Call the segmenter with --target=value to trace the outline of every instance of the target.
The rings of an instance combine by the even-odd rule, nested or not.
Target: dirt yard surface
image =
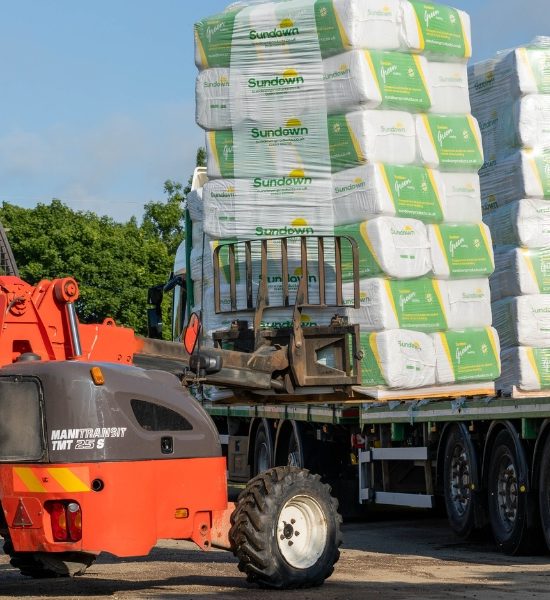
[[[520,598],[550,598],[550,557],[508,557],[498,554],[490,543],[460,543],[448,529],[444,520],[427,517],[413,519],[410,514],[400,518],[379,517],[373,522],[344,525],[344,542],[340,560],[333,575],[321,589],[281,592],[266,592],[248,584],[237,569],[235,559],[228,553],[220,551],[202,553],[186,542],[164,542],[159,544],[147,558],[121,560],[105,555],[89,568],[85,576],[74,579],[34,580],[24,578],[10,566],[6,556],[0,554],[0,598],[61,599],[151,599],[164,600],[211,597],[221,600],[271,600],[277,598],[294,598],[302,600],[337,600],[379,598],[389,599],[474,598],[485,600]]]

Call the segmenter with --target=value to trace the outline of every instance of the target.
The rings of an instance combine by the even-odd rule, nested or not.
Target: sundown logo
[[[422,348],[421,344],[417,341],[409,342],[405,342],[400,340],[398,343],[400,347],[405,348],[417,350],[421,350]]]
[[[353,182],[345,186],[337,186],[334,191],[338,194],[355,190],[360,189],[365,187],[365,182],[361,177],[356,177]]]
[[[391,230],[392,235],[403,236],[408,236],[415,235],[415,231],[412,226],[408,225],[407,225],[400,229],[396,229],[392,227]]]
[[[350,68],[348,64],[342,63],[337,70],[330,73],[325,73],[323,77],[324,80],[329,80],[334,79],[348,75],[350,72]]]
[[[249,40],[261,40],[265,39],[269,40],[271,39],[279,41],[284,41],[284,38],[296,36],[300,34],[299,28],[294,26],[294,22],[289,17],[281,21],[278,26],[271,30],[267,31],[258,31],[254,29],[249,31]]]
[[[207,88],[213,88],[228,87],[229,85],[229,77],[223,75],[219,77],[217,81],[211,82],[204,82],[204,87]]]
[[[387,127],[383,125],[381,125],[380,129],[382,133],[406,133],[406,128],[404,124],[400,121],[399,121],[392,127]]]
[[[312,235],[315,233],[314,228],[309,225],[306,219],[302,218],[297,218],[292,221],[290,225],[286,225],[281,227],[266,227],[260,226],[256,227],[255,232],[256,236],[289,236]]]
[[[308,135],[309,131],[307,127],[302,127],[301,121],[297,118],[290,118],[284,126],[273,129],[259,129],[255,127],[251,129],[251,136],[253,139],[264,138],[281,138],[302,136],[304,137]]]
[[[248,88],[262,88],[285,87],[296,85],[304,84],[305,80],[296,70],[291,68],[292,69],[286,69],[280,76],[278,75],[272,78],[263,79],[251,78],[248,79]]]

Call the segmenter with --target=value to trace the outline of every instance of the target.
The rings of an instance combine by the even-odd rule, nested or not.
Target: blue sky
[[[56,197],[75,209],[91,210],[123,221],[133,214],[140,218],[144,202],[162,199],[163,181],[169,178],[186,182],[193,167],[196,148],[203,143],[203,132],[194,124],[194,80],[195,74],[192,26],[200,17],[219,12],[229,3],[224,0],[32,0],[0,0],[0,195],[0,200],[29,207]],[[453,5],[470,13],[472,19],[474,61],[486,58],[497,50],[526,42],[536,35],[550,34],[549,0],[454,0]]]

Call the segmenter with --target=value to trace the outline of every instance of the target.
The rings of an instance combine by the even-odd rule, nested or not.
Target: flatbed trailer
[[[229,480],[244,482],[267,467],[280,464],[296,464],[317,473],[331,484],[345,515],[354,516],[377,504],[427,509],[441,506],[445,508],[451,528],[462,538],[490,526],[498,547],[508,553],[531,552],[542,548],[550,530],[550,396],[537,397],[485,396],[410,400],[366,401],[245,404],[204,401],[203,405],[216,424],[224,450],[228,458]]]

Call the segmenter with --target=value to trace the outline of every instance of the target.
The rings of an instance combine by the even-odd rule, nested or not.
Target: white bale
[[[326,100],[329,113],[338,113],[358,107],[367,108],[376,108],[380,107],[413,111],[426,111],[432,106],[431,94],[427,76],[427,61],[423,56],[402,53],[371,50],[355,50],[323,60]]]
[[[536,294],[506,298],[493,303],[493,311],[494,325],[498,331],[502,347],[509,347],[517,345],[530,346],[541,348],[550,347],[550,294]]]
[[[514,245],[529,248],[542,248],[550,246],[550,201],[537,199],[527,198],[504,205],[498,209],[484,214],[484,221],[491,231],[494,246]]]
[[[499,157],[485,164],[480,173],[482,196],[482,206],[491,210],[522,198],[545,198],[550,199],[550,148],[538,148],[534,150],[523,149],[505,157]]]
[[[308,175],[297,176],[256,178],[252,180],[238,179],[218,179],[207,182],[203,189],[204,213],[204,231],[215,239],[273,237],[299,235],[316,235],[331,234],[333,230],[333,213],[330,198],[330,180],[316,180]]]
[[[424,222],[439,222],[447,219],[448,209],[441,174],[437,171],[413,165],[368,164],[333,174],[332,181],[332,194],[334,206],[334,217],[335,225],[343,225],[358,222],[379,216],[392,216],[416,218]]]
[[[493,302],[505,297],[545,293],[550,293],[550,251],[545,248],[537,249],[519,248],[507,246],[497,248],[495,255],[495,271],[490,279],[491,291]]]
[[[435,362],[434,345],[430,336],[422,332],[399,329],[385,331],[361,334],[361,348],[364,356],[361,361],[362,379],[361,386],[383,386],[393,389],[412,389],[435,384]]]
[[[403,328],[429,332],[450,329],[463,329],[473,327],[483,327],[491,325],[491,309],[488,279],[469,279],[449,281],[422,278],[411,280],[391,280],[378,278],[360,280],[360,309],[346,309],[346,313],[352,322],[358,323],[366,331]],[[343,285],[347,298],[352,284],[348,283]]]
[[[510,392],[512,386],[517,386],[520,390],[528,392],[533,391],[539,391],[550,388],[550,348],[537,348],[522,346],[505,349],[501,354],[502,364],[502,376],[497,382],[497,388]]]

